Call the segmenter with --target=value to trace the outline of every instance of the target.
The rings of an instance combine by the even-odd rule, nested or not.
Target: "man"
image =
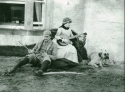
[[[34,66],[40,66],[40,70],[36,71],[35,70],[35,74],[39,76],[43,74],[43,72],[45,72],[51,63],[51,60],[56,60],[57,52],[57,47],[53,42],[51,39],[51,32],[49,31],[44,31],[43,35],[44,39],[42,39],[38,44],[37,43],[33,49],[28,51],[30,53],[24,57],[14,68],[7,73],[5,74],[11,74],[15,72],[18,68],[29,63],[30,64],[32,64]]]

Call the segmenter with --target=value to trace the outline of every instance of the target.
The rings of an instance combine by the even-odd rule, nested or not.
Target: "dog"
[[[108,65],[109,61],[109,53],[104,53],[103,66]]]
[[[111,56],[110,58],[109,53],[104,53],[103,66],[114,65],[115,63],[115,61],[111,59]]]
[[[88,59],[91,61],[87,64],[93,66],[97,68],[100,66],[103,67],[103,60],[108,58],[108,57],[107,53],[105,56],[105,53],[99,52],[100,53],[96,52],[92,52],[88,57]],[[98,67],[98,65],[99,65],[99,66]]]

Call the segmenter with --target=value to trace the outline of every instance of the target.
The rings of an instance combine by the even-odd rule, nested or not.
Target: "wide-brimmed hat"
[[[63,24],[70,23],[72,23],[72,20],[69,18],[67,17],[63,19]]]
[[[51,35],[51,31],[47,31],[49,30],[43,32],[44,37],[45,36],[50,36]]]

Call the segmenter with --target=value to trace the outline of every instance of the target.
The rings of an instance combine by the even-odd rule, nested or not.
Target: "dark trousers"
[[[41,64],[40,65],[40,60],[38,58],[34,64],[34,62],[30,63],[30,64],[34,65],[32,66],[41,67],[41,70],[46,71],[50,64],[50,61],[46,60]],[[29,60],[27,56],[21,60],[10,72],[10,73],[14,73],[17,69],[24,65],[28,64],[29,62]]]
[[[77,63],[76,63],[64,58],[61,58],[59,59],[54,60],[51,62],[51,66],[50,67],[54,68],[65,69],[69,69],[71,67],[77,66],[79,64]]]

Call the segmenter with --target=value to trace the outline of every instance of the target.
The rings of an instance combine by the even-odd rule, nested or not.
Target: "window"
[[[33,25],[34,27],[32,28],[37,29],[35,28],[40,29],[42,28],[44,23],[45,17],[44,18],[45,14],[44,10],[45,8],[45,3],[44,5],[45,1],[46,0],[36,0],[34,1],[34,5],[33,18]]]
[[[24,15],[25,7],[24,2],[21,1],[21,2],[14,1],[16,2],[10,1],[5,1],[7,0],[3,1],[0,1],[0,28],[13,28],[17,27],[18,28],[22,28],[24,25]]]
[[[11,21],[15,21],[13,22],[20,21],[18,22],[24,24],[24,5],[12,5],[11,8]]]
[[[25,27],[25,30],[28,26],[30,29],[31,31],[32,29],[31,25],[32,26],[33,26],[33,30],[34,29],[44,29],[45,27],[44,28],[45,24],[45,0],[35,0],[31,1],[21,0],[0,0],[0,28],[4,28],[19,29],[17,28],[21,29],[19,28],[24,29]],[[32,9],[33,8],[33,15],[33,16],[27,13],[30,13],[26,11],[28,10],[26,9],[32,10]],[[27,22],[31,19],[30,24],[31,22],[30,28],[28,25],[29,22]],[[28,8],[24,9],[26,8],[24,7],[30,7]],[[31,2],[29,5],[28,2]],[[33,7],[32,6],[32,4],[34,4],[33,6],[35,6]],[[32,21],[33,23],[33,25],[32,25]],[[28,17],[29,19],[26,18]],[[32,20],[33,18],[33,21]]]

